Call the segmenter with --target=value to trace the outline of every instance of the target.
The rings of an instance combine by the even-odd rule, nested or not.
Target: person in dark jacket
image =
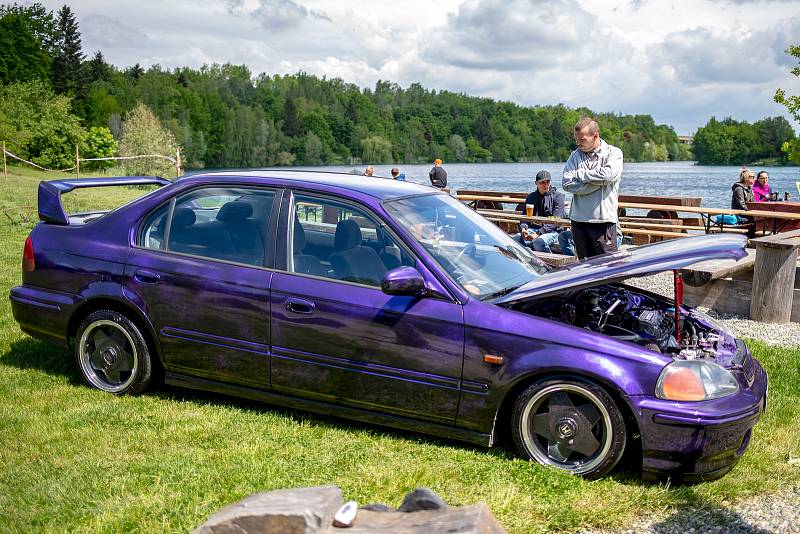
[[[430,170],[429,175],[430,180],[432,185],[440,189],[447,187],[447,174],[442,166],[442,160],[438,158],[434,160],[434,167]]]
[[[748,210],[746,203],[754,201],[754,196],[752,188],[755,178],[755,172],[745,169],[740,172],[740,178],[738,182],[733,184],[732,189],[731,209],[742,210]]]
[[[740,174],[740,178],[738,182],[733,184],[732,189],[731,209],[742,210],[748,210],[747,202],[754,202],[753,184],[755,180],[755,173],[748,169],[743,169]],[[740,215],[736,215],[736,222],[739,224],[749,224],[748,237],[755,237],[755,220],[751,217]]]
[[[525,204],[533,206],[533,215],[540,217],[551,217],[563,219],[565,215],[563,194],[551,185],[551,177],[548,171],[542,170],[536,174],[536,189],[526,197]],[[517,238],[520,243],[540,252],[551,252],[551,247],[554,243],[559,242],[559,234],[563,228],[555,224],[546,224],[529,227],[521,224],[521,231]],[[567,246],[565,251],[562,243],[562,253],[569,255],[573,254],[572,246]]]

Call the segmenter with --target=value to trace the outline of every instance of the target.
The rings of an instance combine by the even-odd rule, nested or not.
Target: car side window
[[[386,272],[400,266],[415,266],[415,260],[390,232],[371,215],[355,206],[329,199],[297,195],[294,201],[292,216],[293,223],[289,242],[288,266],[290,272],[313,275],[379,287]]]
[[[275,196],[273,191],[252,188],[222,188],[216,187],[193,190],[175,199],[170,218],[169,205],[160,208],[147,219],[143,228],[140,246],[251,265],[263,265],[266,247],[274,238],[267,235],[267,227]]]

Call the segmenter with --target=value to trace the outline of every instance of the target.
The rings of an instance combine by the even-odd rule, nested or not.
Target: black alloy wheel
[[[538,381],[527,388],[516,401],[512,415],[512,434],[517,448],[524,457],[552,467],[589,478],[597,478],[607,473],[618,463],[625,449],[626,437],[626,427],[620,411],[613,400],[603,388],[587,380],[577,378],[555,377]]]
[[[99,310],[92,313],[83,321],[78,329],[75,341],[75,358],[80,372],[87,384],[103,391],[119,395],[136,394],[146,389],[152,379],[152,364],[149,348],[140,330],[131,320],[121,313],[110,310]]]

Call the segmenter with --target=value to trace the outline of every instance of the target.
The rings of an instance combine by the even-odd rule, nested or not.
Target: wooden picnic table
[[[776,212],[794,213],[800,215],[800,202],[778,201],[773,202],[747,202],[748,210]],[[800,229],[800,219],[796,220],[782,220],[778,231],[785,232]],[[764,232],[768,231],[767,227],[770,219],[757,219],[756,223],[757,225],[756,230],[760,230]],[[773,227],[776,225],[773,218]]]
[[[570,227],[572,222],[568,219],[555,218],[549,217],[529,216],[516,212],[500,210],[479,209],[477,212],[493,222],[502,223],[509,223],[530,222],[538,224],[551,224],[563,227]],[[623,229],[625,234],[677,238],[690,237],[691,234],[681,232],[658,230],[650,230],[641,228],[642,223],[635,223],[621,222],[620,225]],[[652,226],[662,226],[664,225],[653,224]]]
[[[796,222],[800,227],[800,213],[763,209],[743,210],[738,210],[722,208],[714,208],[685,205],[675,205],[673,210],[668,211],[699,214],[702,218],[704,223],[703,228],[706,233],[711,233],[712,229],[716,227],[721,231],[741,231],[741,227],[730,227],[714,220],[713,215],[734,215],[754,218],[756,222],[766,231],[770,220],[772,224],[772,233],[778,233],[787,223],[782,221]],[[503,203],[512,203],[517,204],[524,202],[524,198],[513,193],[500,196],[500,192],[488,192],[491,194],[457,194],[456,198],[461,201],[472,202],[482,200]],[[657,204],[633,202],[619,202],[619,208],[659,211],[664,211],[664,204]],[[761,203],[765,205],[772,203]]]

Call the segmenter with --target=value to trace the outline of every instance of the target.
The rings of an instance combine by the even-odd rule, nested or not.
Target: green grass
[[[453,506],[485,501],[509,532],[618,527],[643,514],[670,513],[688,505],[716,508],[735,500],[800,484],[800,469],[786,460],[800,457],[800,348],[788,350],[750,343],[771,376],[769,408],[755,430],[749,450],[731,473],[716,482],[687,486],[641,482],[633,472],[623,472],[591,483],[517,459],[509,448],[487,449],[224,397],[166,388],[131,398],[119,398],[82,386],[67,350],[36,341],[21,333],[11,315],[7,290],[20,282],[22,245],[32,225],[0,216],[0,507],[0,532],[60,531],[185,531],[203,522],[212,512],[253,492],[288,487],[330,484],[340,485],[347,499],[398,505],[403,495],[416,486],[429,486]],[[0,194],[0,207],[34,205],[39,173],[23,172],[12,175]],[[75,211],[120,204],[143,192],[122,188],[86,189],[68,202]]]

